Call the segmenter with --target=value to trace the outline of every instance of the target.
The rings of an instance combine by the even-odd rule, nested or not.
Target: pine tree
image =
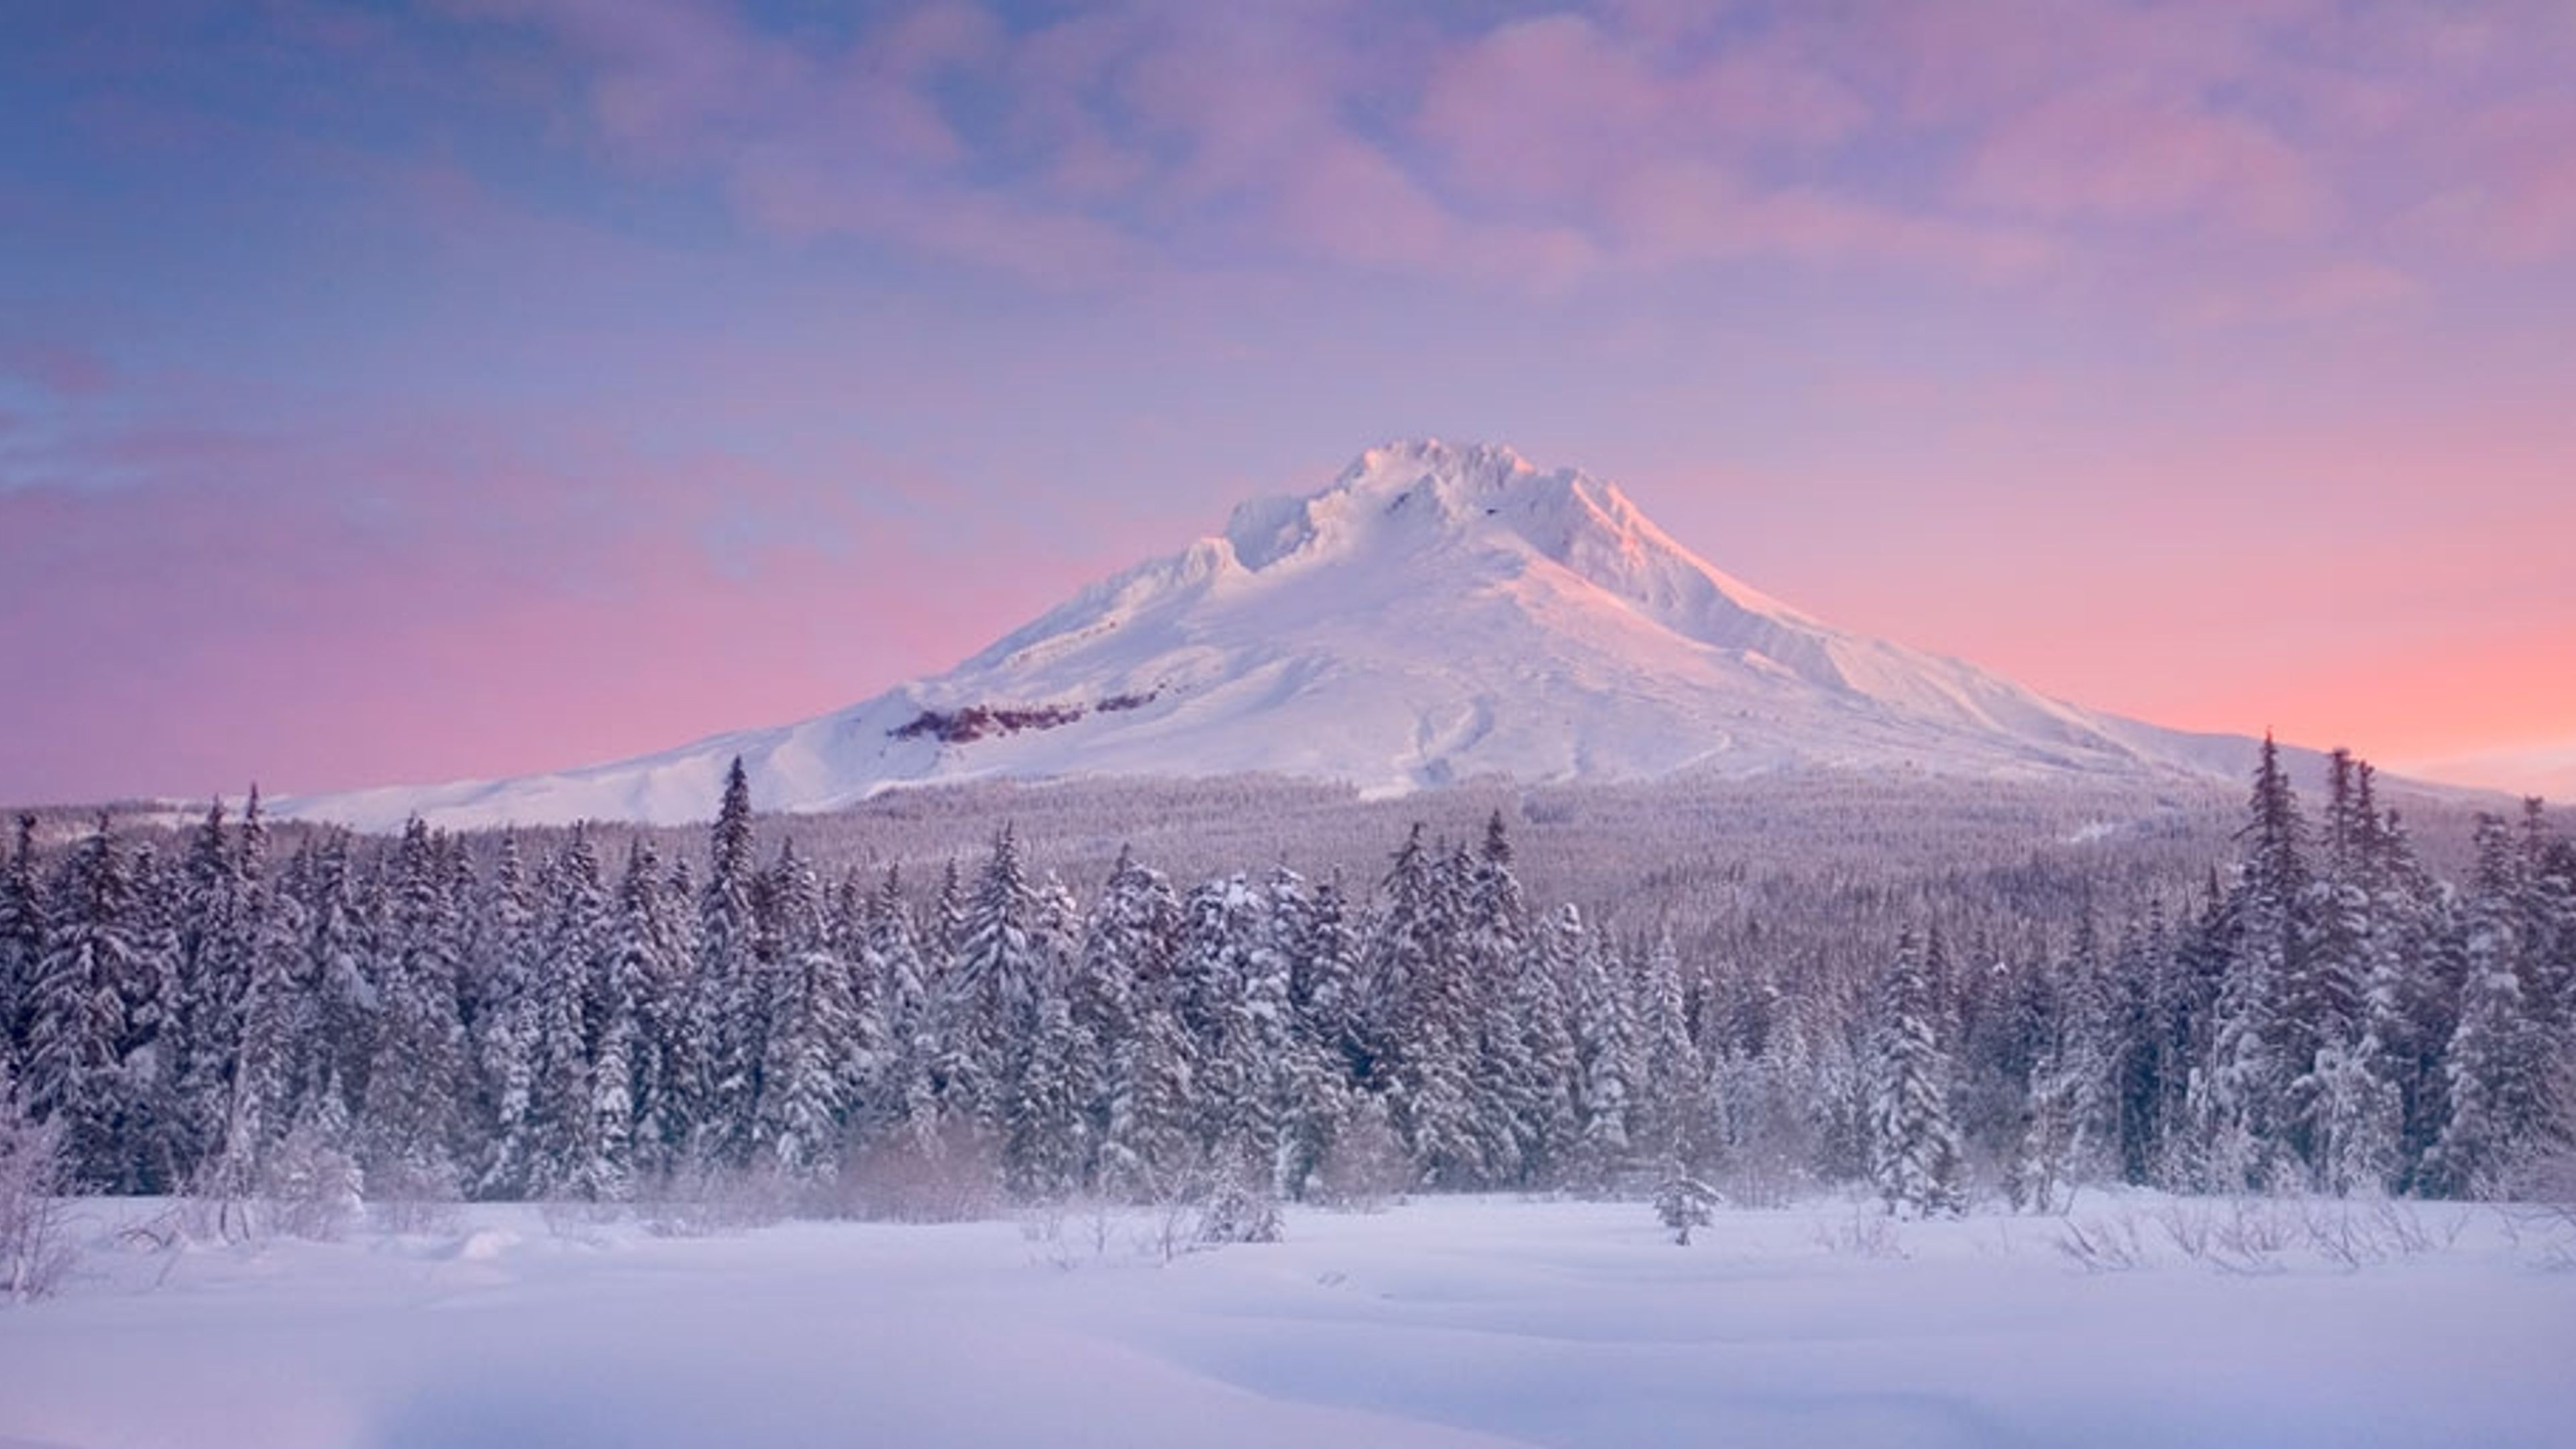
[[[313,995],[301,1024],[312,1047],[303,1064],[307,1079],[299,1088],[300,1109],[321,1144],[335,1151],[354,1149],[353,1131],[377,1049],[382,1001],[371,958],[376,947],[373,905],[352,873],[347,833],[333,829],[300,850],[290,869],[290,884],[306,934],[302,986]]]
[[[2348,751],[2338,749],[2331,757],[2328,800],[2320,831],[2318,868],[2306,888],[2303,902],[2307,933],[2297,973],[2285,981],[2281,1016],[2288,1081],[2284,1103],[2287,1135],[2305,1163],[2311,1190],[2347,1191],[2354,1185],[2356,1134],[2366,1130],[2358,1118],[2371,1094],[2366,1057],[2360,1047],[2372,920],[2367,874],[2374,825],[2358,767]]]
[[[2518,861],[2503,820],[2482,815],[2478,830],[2478,867],[2461,936],[2465,966],[2458,1023],[2447,1053],[2448,1118],[2428,1162],[2429,1177],[2440,1189],[2460,1196],[2487,1197],[2503,1191],[2548,1122],[2549,1094],[2546,1030],[2529,1009],[2519,959]]]
[[[467,1041],[474,1065],[475,1097],[471,1115],[484,1142],[476,1160],[475,1185],[480,1195],[515,1198],[527,1192],[528,1119],[534,1092],[537,1004],[532,988],[537,951],[535,895],[516,831],[504,830],[474,931],[467,970],[461,971],[460,1002],[469,994],[477,1003]]]
[[[1386,904],[1368,944],[1370,1006],[1365,1014],[1372,1074],[1387,1099],[1393,1121],[1425,1183],[1465,1187],[1480,1180],[1483,1166],[1470,1089],[1476,1022],[1460,949],[1460,883],[1453,868],[1437,861],[1425,847],[1418,823],[1396,855],[1382,889]]]
[[[0,1062],[20,1069],[27,1061],[36,978],[43,959],[46,934],[45,903],[37,880],[33,839],[37,819],[29,812],[17,816],[15,847],[5,870],[0,870]]]
[[[1041,999],[1009,1111],[1005,1158],[1008,1185],[1021,1198],[1043,1202],[1056,1201],[1079,1188],[1093,1149],[1090,1124],[1086,1117],[1082,1061],[1091,1049],[1074,1023],[1068,999],[1059,991],[1048,989]]]
[[[463,1183],[458,1154],[465,1149],[463,1098],[469,1081],[467,1047],[457,1000],[459,938],[437,850],[425,824],[415,817],[407,825],[393,865],[391,907],[371,984],[379,1027],[362,1097],[362,1160],[370,1182],[403,1196],[453,1197]]]
[[[1702,1134],[1707,1123],[1706,1064],[1690,1029],[1686,985],[1678,950],[1669,930],[1664,930],[1644,958],[1643,972],[1636,983],[1643,1077],[1635,1118],[1641,1141],[1666,1152],[1679,1152],[1687,1163],[1700,1160]]]
[[[1519,1035],[1521,1076],[1515,1084],[1520,1150],[1526,1181],[1542,1185],[1560,1182],[1582,1136],[1579,1097],[1581,1075],[1568,995],[1580,933],[1579,918],[1571,934],[1562,913],[1541,926],[1515,959],[1508,1017]]]
[[[1323,1169],[1351,1104],[1339,1026],[1327,1022],[1326,1009],[1348,988],[1354,947],[1342,919],[1337,891],[1312,892],[1302,876],[1282,865],[1267,878],[1257,957],[1275,966],[1281,1016],[1277,1060],[1271,1077],[1278,1146],[1274,1183],[1280,1195],[1302,1200]]]
[[[1038,1002],[1034,896],[1027,882],[1014,831],[1006,825],[997,837],[975,889],[953,968],[942,984],[939,1072],[943,1111],[997,1140],[1006,1130],[1006,1117],[1019,1085],[1012,1078],[1014,1048],[1033,1030]]]
[[[1926,950],[1909,929],[1903,936],[1881,989],[1880,1016],[1872,1055],[1871,1176],[1890,1211],[1920,1215],[1963,1210],[1961,1147],[1946,1105],[1950,1064],[1939,1043],[1936,1025],[1943,1016]]]
[[[2281,1185],[2285,1158],[2313,1155],[2312,1122],[2291,1089],[2312,1067],[2318,1042],[2319,995],[2311,962],[2304,828],[2276,747],[2267,735],[2244,829],[2245,856],[2221,913],[2226,965],[2214,1009],[2215,1025],[2199,1130],[2207,1186],[2222,1190],[2267,1190]]]
[[[1659,1220],[1675,1234],[1675,1244],[1688,1247],[1694,1229],[1708,1225],[1713,1219],[1713,1209],[1722,1199],[1714,1188],[1692,1176],[1678,1153],[1667,1154],[1654,1196],[1654,1204]]]
[[[852,1054],[854,1004],[849,990],[850,970],[832,948],[815,876],[790,843],[783,847],[771,881],[774,944],[763,953],[771,958],[770,1014],[763,1033],[768,1052],[762,1069],[754,1140],[768,1162],[790,1177],[822,1177],[838,1167],[841,1125],[848,1110],[846,1064]]]
[[[711,830],[708,872],[700,890],[692,1036],[705,1062],[687,1114],[693,1131],[692,1157],[701,1163],[740,1166],[750,1161],[754,1117],[767,1045],[762,1035],[768,1013],[757,952],[753,818],[746,772],[738,756],[731,764],[719,812]]]
[[[869,906],[867,966],[877,979],[887,1045],[875,1106],[880,1130],[901,1135],[918,1151],[929,1152],[938,1140],[937,1065],[942,1054],[937,1039],[939,1023],[929,987],[929,974],[914,931],[911,910],[903,898],[900,875],[891,867]]]
[[[132,967],[121,982],[125,1028],[118,1045],[117,1092],[120,1142],[116,1151],[122,1164],[121,1190],[145,1193],[172,1192],[191,1175],[199,1145],[180,1076],[188,1048],[182,1011],[184,993],[178,921],[173,915],[181,894],[148,841],[133,852],[129,935],[135,953]]]
[[[1474,1019],[1474,1069],[1470,1077],[1470,1104],[1484,1182],[1495,1185],[1527,1182],[1547,1150],[1544,1091],[1523,1016],[1528,927],[1526,905],[1513,866],[1513,855],[1504,823],[1498,810],[1490,816],[1481,850],[1463,869],[1467,886],[1463,971],[1468,999]]]
[[[1186,899],[1175,986],[1179,1023],[1191,1042],[1196,1067],[1197,1135],[1225,1171],[1258,1167],[1265,1179],[1275,1172],[1280,1131],[1273,1077],[1285,1041],[1288,964],[1263,946],[1265,903],[1260,892],[1238,874],[1198,886]]]
[[[685,992],[673,909],[661,863],[649,840],[635,840],[618,888],[609,949],[598,994],[599,1019],[592,1080],[594,1131],[599,1153],[601,1195],[613,1198],[631,1193],[638,1177],[664,1175],[674,1170],[686,1133],[677,1116],[670,1046],[673,1035],[686,1029]]]
[[[216,799],[190,841],[174,922],[176,995],[167,1065],[173,1088],[173,1125],[190,1178],[219,1145],[240,1030],[238,1007],[246,982],[248,961],[243,918],[246,907],[239,851],[228,831],[222,800]],[[250,808],[255,829],[255,798]]]
[[[291,894],[274,889],[264,876],[264,841],[246,837],[243,860],[246,890],[243,932],[247,945],[246,979],[239,1005],[240,1034],[211,1181],[213,1190],[226,1205],[277,1192],[283,1142],[300,1111],[299,1087],[312,1054],[309,1033],[314,1017],[307,988],[302,907]]]
[[[55,888],[49,914],[52,925],[31,993],[28,1068],[24,1089],[32,1118],[56,1125],[75,1181],[94,1189],[117,1190],[130,1177],[122,1154],[120,1048],[127,1029],[124,982],[137,971],[137,951],[131,935],[132,891],[127,865],[102,813],[93,832],[79,844]]]
[[[1634,1044],[1642,1037],[1627,993],[1621,989],[1596,937],[1587,930],[1575,906],[1563,906],[1551,929],[1568,944],[1570,1025],[1576,1065],[1577,1136],[1575,1150],[1577,1178],[1597,1186],[1607,1185],[1630,1156],[1633,1140],[1629,1125],[1637,1075]]]
[[[1096,1176],[1103,1189],[1121,1197],[1152,1198],[1191,1163],[1195,1141],[1190,1115],[1194,1091],[1193,1054],[1174,1011],[1175,967],[1181,905],[1168,882],[1123,851],[1087,923],[1072,1007],[1077,1021],[1104,1056]]]

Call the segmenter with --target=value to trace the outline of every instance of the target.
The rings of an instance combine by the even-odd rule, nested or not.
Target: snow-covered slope
[[[803,723],[722,736],[636,760],[517,780],[372,790],[286,802],[287,814],[386,829],[413,813],[450,825],[618,818],[674,823],[707,816],[730,760],[743,757],[762,809],[826,810],[911,782],[1088,774],[1199,776],[1255,771],[1351,782],[1370,792],[1402,792],[1486,774],[1546,782],[1815,767],[1966,774],[2241,772],[2253,748],[2242,738],[2181,734],[2060,703],[1967,664],[1837,630],[1718,572],[1645,518],[1615,486],[1576,470],[1542,471],[1506,448],[1420,441],[1368,451],[1320,493],[1243,504],[1222,533],[1098,583],[950,671]]]

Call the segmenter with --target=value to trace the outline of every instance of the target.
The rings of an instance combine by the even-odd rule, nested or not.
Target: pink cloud
[[[2480,108],[2450,138],[2457,180],[2424,203],[2415,218],[2417,227],[2481,257],[2517,263],[2540,262],[2576,253],[2576,100],[2561,98],[2519,100]]]
[[[1613,33],[1577,14],[1508,22],[1444,56],[1427,79],[1414,125],[1425,140],[1448,160],[1451,177],[1473,192],[1515,202],[1587,201],[1631,167],[1669,159],[1738,157],[1767,146],[1819,149],[1850,138],[1868,119],[1869,109],[1847,86],[1804,64],[1782,42],[1758,41],[1690,64],[1675,64],[1636,36]]]
[[[1962,270],[1996,278],[2046,265],[2055,249],[2045,237],[2026,231],[1968,224],[1902,211],[1807,186],[1767,191],[1748,186],[1718,166],[1683,162],[1639,168],[1625,176],[1604,203],[1629,257],[1653,267],[1774,255],[1822,263],[1897,262]]]
[[[2178,320],[2189,329],[2221,329],[2274,323],[2315,324],[2386,313],[2419,300],[2423,286],[2407,272],[2380,262],[2361,259],[2341,259],[2299,268],[2287,275],[2254,279],[2251,284],[2206,288],[2182,306]]]
[[[53,340],[0,336],[0,378],[16,377],[58,397],[75,399],[92,397],[104,392],[111,386],[115,375],[103,357],[88,348]]]
[[[2061,93],[2007,119],[1984,137],[1965,165],[1962,193],[1975,204],[2047,218],[2158,219],[2210,214],[2258,233],[2306,232],[2327,219],[2335,206],[2330,190],[2299,153],[2266,128],[2246,118],[2215,113],[2188,99],[2106,88],[2089,88]]]

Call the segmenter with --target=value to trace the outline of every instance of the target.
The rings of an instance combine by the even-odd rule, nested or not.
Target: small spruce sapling
[[[1708,1225],[1722,1197],[1714,1188],[1690,1174],[1678,1154],[1668,1157],[1654,1197],[1654,1206],[1661,1224],[1673,1231],[1676,1245],[1688,1246],[1694,1228]]]

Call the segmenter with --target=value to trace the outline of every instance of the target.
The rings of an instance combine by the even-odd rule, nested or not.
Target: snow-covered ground
[[[656,1237],[639,1225],[553,1222],[535,1209],[464,1209],[434,1233],[173,1251],[116,1239],[104,1214],[147,1210],[88,1205],[93,1251],[57,1298],[0,1308],[0,1445],[1227,1445],[2563,1445],[2576,1441],[2576,1273],[2563,1268],[2571,1234],[2477,1208],[2421,1207],[2398,1213],[2092,1197],[2066,1219],[1996,1217],[1896,1225],[1846,1204],[1723,1213],[1687,1248],[1674,1246],[1640,1205],[1431,1198],[1375,1214],[1291,1213],[1286,1242],[1162,1258],[1150,1214],[934,1226],[795,1224],[707,1237]],[[2072,1224],[2115,1259],[2134,1244],[2142,1263],[2092,1272],[2061,1248]]]

